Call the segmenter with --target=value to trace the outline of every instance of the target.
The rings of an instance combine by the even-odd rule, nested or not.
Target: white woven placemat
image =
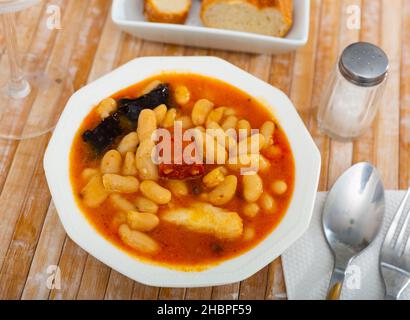
[[[291,247],[282,255],[282,259],[287,290],[288,298],[299,300],[313,300],[324,299],[326,295],[333,266],[333,257],[324,237],[321,221],[323,205],[326,197],[326,193],[318,193],[315,207],[311,224],[307,232]],[[385,235],[392,219],[405,193],[402,191],[386,191],[386,210],[383,225],[380,233],[374,242],[358,257],[353,262],[345,281],[341,298],[346,299],[360,300],[365,299],[374,300],[383,299],[384,295],[384,286],[380,274],[378,261],[380,248]],[[401,297],[410,301],[410,285]]]

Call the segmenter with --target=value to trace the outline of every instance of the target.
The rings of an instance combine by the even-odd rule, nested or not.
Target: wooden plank
[[[185,300],[207,300],[211,299],[212,295],[212,287],[206,287],[202,288],[190,288],[186,290]]]
[[[156,300],[158,297],[160,288],[158,287],[147,286],[134,281],[134,285],[132,294],[131,299],[136,300]]]
[[[290,97],[303,121],[308,126],[311,119],[311,115],[314,110],[312,104],[312,95],[314,84],[316,50],[318,39],[318,31],[320,22],[321,6],[321,0],[311,0],[310,29],[309,40],[307,45],[297,51],[295,55],[292,80],[292,87],[290,93]]]
[[[92,69],[93,74],[89,75],[90,67],[90,62],[94,61],[98,49],[100,53],[109,55],[113,50],[107,46],[104,50],[101,48],[102,32],[110,30],[110,35],[111,39],[110,45],[116,47],[117,43],[119,43],[119,37],[114,33],[118,33],[117,28],[113,26],[110,16],[110,3],[105,0],[89,0],[89,4],[82,23],[81,31],[78,35],[78,39],[76,47],[70,66],[70,74],[73,78],[74,89],[77,90],[83,86],[87,82],[87,78],[96,79],[97,74],[101,75],[104,74],[95,68]]]
[[[102,298],[104,297],[109,277],[109,268],[97,260],[93,257],[87,255],[82,249],[73,247],[76,245],[70,245],[64,247],[60,262],[66,268],[65,272],[73,277],[77,277],[76,273],[81,269],[80,281],[74,282],[72,286],[68,287],[63,287],[59,293],[49,295],[51,299],[69,297],[70,299],[79,298]],[[98,46],[95,42],[95,60],[91,70],[87,76],[83,76],[82,79],[87,79],[88,76],[88,81],[93,81],[111,70],[118,53],[118,48],[122,39],[122,35],[110,20],[108,7],[101,7],[105,10],[99,10],[99,19],[105,23],[100,25],[100,31],[102,28],[102,32]],[[78,266],[73,265],[63,259],[71,259],[77,252],[80,256]],[[98,284],[98,289],[93,287],[91,284]],[[107,6],[106,2],[100,5]],[[73,267],[73,271],[68,269]],[[80,81],[78,86],[82,85]],[[68,249],[68,252],[63,251]],[[85,265],[80,264],[85,262]]]
[[[105,293],[104,300],[127,300],[131,299],[133,291],[134,282],[130,279],[114,270],[111,270],[109,279]]]
[[[318,32],[318,45],[316,49],[316,54],[314,86],[312,101],[312,106],[315,110],[319,104],[325,84],[327,83],[327,79],[338,57],[338,37],[340,22],[340,15],[341,1],[322,0],[320,26]],[[311,118],[315,120],[310,122],[310,131],[321,153],[322,157],[321,177],[319,185],[319,191],[327,190],[327,186],[329,171],[328,165],[329,157],[329,138],[319,132],[315,118],[317,113],[312,111]]]
[[[362,0],[362,21],[360,33],[360,37],[361,41],[369,42],[380,46],[381,22],[381,0]],[[374,142],[376,123],[377,125],[380,112],[374,122],[372,128],[368,130],[360,139],[354,143],[353,154],[353,163],[356,163],[365,161],[375,163],[375,155]]]
[[[28,192],[30,196],[26,198],[10,244],[7,250],[7,252],[1,272],[0,279],[0,299],[19,299],[24,286],[32,257],[36,248],[37,240],[39,236],[44,218],[46,209],[50,199],[50,195],[42,190],[48,188],[43,173],[41,157],[36,163],[35,172],[30,180],[30,186]]]
[[[79,59],[74,59],[74,62],[79,61],[80,63],[75,73],[77,75],[75,87],[83,85],[87,80],[87,75],[91,81],[111,69],[110,64],[105,60],[99,63],[94,63],[92,72],[89,76],[88,72],[82,72],[82,70],[90,70],[83,64],[93,59],[96,53],[108,54],[113,50],[101,49],[103,45],[102,41],[98,42],[94,40],[100,38],[101,31],[110,31],[119,33],[111,23],[109,15],[109,3],[103,0],[90,2],[89,10],[85,14],[86,18],[83,29],[92,31],[87,38],[79,37],[80,43],[85,45],[79,47],[76,53]],[[110,272],[109,268],[91,256],[88,256],[81,281],[77,295],[77,299],[103,299],[104,297]],[[109,40],[111,47],[116,40],[120,41],[120,36],[110,33],[110,38],[105,37],[104,39]],[[89,50],[90,44],[94,44],[92,46],[93,50]]]
[[[352,165],[353,151],[353,142],[342,142],[331,140],[329,154],[329,165],[328,187],[330,188],[339,176]],[[339,31],[339,53],[341,53],[346,47],[352,43],[359,41],[359,29],[353,28],[348,22],[351,14],[348,10],[348,8],[353,6],[361,8],[361,0],[343,0],[341,8],[341,17]]]
[[[182,300],[185,298],[186,288],[160,288],[158,298],[160,300]]]
[[[33,51],[31,48],[31,40],[37,31],[39,24],[43,19],[44,6],[37,5],[27,10],[22,11],[17,20],[19,30],[18,37],[19,47],[22,52]],[[14,154],[17,148],[18,142],[5,140],[0,139],[0,153],[2,156],[0,159],[0,193],[2,190],[8,173],[9,173]],[[5,65],[5,62],[2,55],[0,58],[0,67],[3,71],[9,67]],[[46,39],[51,43],[53,39]],[[0,50],[5,51],[4,47]]]
[[[87,258],[87,253],[83,250],[76,244],[70,239],[67,236],[63,247],[62,254],[59,261],[58,265],[60,269],[61,273],[61,289],[57,290],[51,290],[50,292],[49,299],[54,300],[72,300],[76,298],[78,291],[79,286],[81,282],[82,275]]]
[[[40,237],[39,247],[34,258],[30,272],[29,280],[33,279],[34,283],[28,281],[23,293],[23,297],[29,299],[34,298],[39,299],[46,299],[49,294],[49,290],[38,286],[34,279],[42,279],[42,277],[48,277],[44,273],[49,264],[58,264],[58,259],[60,258],[62,246],[64,241],[51,242],[46,239],[43,243]],[[93,55],[97,48],[97,43],[89,39],[95,37],[99,38],[98,34],[101,30],[104,23],[104,19],[96,19],[93,13],[98,15],[101,10],[101,5],[106,7],[105,9],[107,13],[109,6],[102,0],[95,4],[97,8],[89,7],[88,11],[95,11],[89,13],[93,18],[93,24],[83,30],[88,34],[81,34],[83,44],[90,43],[93,45],[88,45],[88,51],[81,46],[77,46],[77,49],[72,59],[72,68],[75,82],[82,85],[78,79],[86,79],[85,75],[89,74],[90,64],[82,64],[83,61]],[[52,238],[55,232],[54,227],[55,221],[51,219],[51,226],[47,227],[47,218],[46,224],[42,232],[42,238],[47,239]],[[56,216],[55,208],[52,204],[49,211],[49,215]],[[94,67],[92,77],[99,77],[97,67]],[[115,43],[115,36],[110,33],[109,36],[111,44]],[[44,256],[45,252],[49,252],[46,260]],[[114,28],[111,24],[104,29]],[[109,51],[103,48],[104,51],[107,55]],[[62,227],[58,223],[59,231]],[[86,21],[86,26],[89,24]]]
[[[399,187],[402,189],[406,189],[410,184],[410,32],[402,32],[403,37],[401,42],[403,46],[402,50],[401,69],[401,90],[400,125],[400,164],[399,168],[400,176],[400,183]],[[403,14],[403,21],[402,30],[410,31],[410,1],[404,1],[402,10]]]
[[[265,296],[265,300],[284,300],[287,298],[286,287],[284,279],[283,270],[281,259],[277,259],[269,265],[269,269],[266,289]]]
[[[42,170],[42,155],[47,142],[48,135],[37,139],[20,142],[14,158],[13,164],[0,198],[0,215],[5,214],[10,223],[1,225],[8,228],[2,236],[5,244],[10,243],[8,239],[12,236],[12,241],[9,247],[5,245],[1,247],[2,281],[2,290],[7,297],[14,298],[21,293],[24,282],[20,280],[28,271],[29,263],[34,252],[28,250],[26,256],[21,259],[11,259],[14,255],[18,254],[22,245],[30,246],[35,244],[38,238],[38,234],[45,215],[50,196],[42,190],[47,190]],[[34,102],[25,126],[34,125],[33,119],[38,119],[39,114],[43,116],[42,105],[60,97],[60,91],[50,91],[48,92],[39,92]],[[60,63],[64,65],[68,63],[70,54],[65,52],[72,48],[75,38],[66,33],[58,37],[64,44],[57,42],[52,53],[58,55]],[[78,5],[69,7],[73,12],[82,12],[83,5]],[[19,202],[13,201],[13,197],[19,195],[27,201]],[[28,265],[23,268],[18,265],[13,266],[14,263],[23,263],[29,261]],[[80,25],[75,23],[73,30],[67,29],[74,32]],[[36,208],[34,213],[27,215],[31,208]],[[5,253],[7,264],[3,266],[4,258]],[[16,224],[16,228],[13,235],[13,228]],[[53,55],[49,61],[53,62]],[[54,108],[58,112],[58,105]],[[35,199],[40,199],[37,203]],[[20,173],[24,175],[19,177]]]
[[[65,15],[63,23],[66,22],[70,21],[70,28],[63,29],[64,31],[59,34],[59,41],[55,49],[54,49],[52,57],[50,61],[51,64],[55,63],[60,64],[66,63],[70,60],[76,62],[76,57],[80,58],[83,53],[86,58],[89,53],[95,51],[96,46],[90,46],[87,40],[95,36],[94,31],[101,29],[102,24],[98,27],[99,24],[97,20],[93,19],[91,12],[86,10],[89,3],[80,2],[70,2],[74,5],[68,7],[67,15]],[[87,68],[82,68],[82,72],[88,73],[89,69]],[[71,53],[73,48],[77,48],[73,56]],[[85,26],[87,28],[81,28],[81,25]],[[97,3],[93,2],[90,4],[94,5]],[[75,19],[71,18],[75,15]],[[87,45],[87,49],[83,47]],[[80,72],[79,75],[83,75]],[[68,21],[64,20],[69,19]]]
[[[80,286],[76,298],[79,300],[100,300],[104,299],[105,294],[109,278],[110,278],[110,268],[105,265],[90,255],[88,254],[84,270],[82,274]]]
[[[292,81],[290,89],[290,97],[306,125],[309,125],[310,115],[312,111],[312,105],[311,107],[314,73],[315,51],[317,44],[317,33],[320,15],[321,1],[316,0],[311,2],[311,17],[309,41],[306,46],[297,51],[294,58],[293,65]],[[281,261],[280,259],[276,259],[269,267],[265,298],[269,300],[286,299],[286,292]]]
[[[211,295],[212,300],[238,300],[239,296],[239,291],[240,283],[234,283],[229,285],[217,286],[213,287],[212,292],[212,297]]]
[[[384,182],[385,187],[394,189],[398,188],[399,180],[399,128],[400,106],[400,76],[401,48],[402,32],[401,28],[402,6],[402,0],[392,1],[382,0],[382,22],[381,45],[389,57],[390,63],[390,72],[389,79],[386,86],[386,91],[382,100],[381,111],[381,115],[376,127],[375,143],[376,147],[376,163]]]
[[[261,56],[255,56],[251,59],[251,63],[249,67],[249,71],[263,80],[270,82],[273,86],[277,87],[288,95],[291,85],[291,78],[293,67],[293,63],[294,53],[270,57],[265,55]],[[239,298],[244,300],[255,299],[265,299],[267,283],[269,277],[270,267],[268,266],[263,269],[251,277],[241,282]],[[285,291],[285,288],[282,274],[277,274],[277,276],[282,279],[280,286],[280,290]],[[270,284],[275,284],[279,283],[274,280]],[[271,276],[275,275],[273,272]]]
[[[51,202],[36,249],[34,257],[31,264],[29,273],[22,294],[21,299],[28,300],[43,300],[48,298],[50,291],[49,287],[47,285],[47,280],[51,275],[48,271],[49,266],[57,266],[59,260],[66,236],[66,234],[61,224],[53,202]]]

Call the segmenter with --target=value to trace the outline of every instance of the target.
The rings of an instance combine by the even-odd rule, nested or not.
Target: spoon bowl
[[[324,206],[322,223],[325,235],[328,243],[334,255],[335,261],[335,268],[332,276],[328,295],[328,299],[339,299],[345,275],[346,270],[350,262],[369,246],[379,232],[383,219],[385,207],[384,187],[378,172],[370,163],[359,163],[347,170],[336,182],[329,193]]]

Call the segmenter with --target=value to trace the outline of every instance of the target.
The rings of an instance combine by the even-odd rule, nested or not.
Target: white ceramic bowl
[[[77,91],[69,100],[62,114],[46,151],[44,165],[48,184],[61,221],[69,237],[91,255],[121,273],[137,281],[148,285],[166,287],[193,287],[221,285],[240,281],[252,275],[275,259],[306,231],[311,218],[318,182],[321,158],[318,150],[291,102],[285,94],[279,90],[221,59],[212,57],[148,57],[146,58],[137,58]],[[253,249],[235,258],[200,272],[187,272],[179,271],[141,261],[121,250],[103,237],[87,220],[76,204],[69,178],[69,154],[73,139],[82,121],[94,106],[103,99],[127,87],[162,71],[190,72],[218,78],[235,86],[267,104],[286,133],[293,151],[296,169],[294,194],[287,212],[280,224],[266,239]]]
[[[133,35],[147,40],[156,41],[163,43],[172,43],[200,47],[257,53],[274,54],[284,53],[295,50],[307,43],[309,34],[310,12],[310,0],[294,0],[294,20],[292,28],[285,38],[281,38],[245,32],[204,27],[201,22],[199,14],[201,5],[199,0],[194,0],[187,20],[185,24],[171,24],[147,22],[143,14],[143,0],[114,0],[112,8],[112,20],[121,29]]]

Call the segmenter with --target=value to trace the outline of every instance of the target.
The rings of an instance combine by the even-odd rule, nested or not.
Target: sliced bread
[[[192,2],[191,0],[144,0],[144,13],[147,20],[153,22],[168,23],[183,24],[187,18]]]
[[[208,27],[227,29],[256,33],[278,37],[282,37],[286,35],[292,26],[293,20],[293,0],[203,0],[201,10],[201,19],[204,25]]]

